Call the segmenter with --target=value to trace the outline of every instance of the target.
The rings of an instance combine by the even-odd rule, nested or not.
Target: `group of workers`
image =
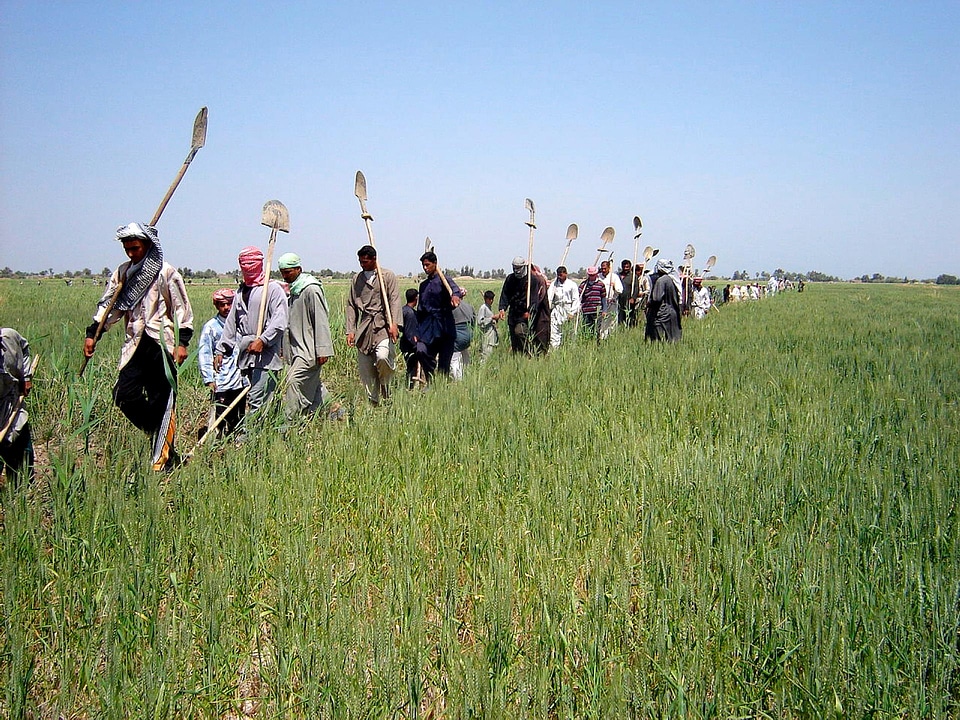
[[[401,304],[397,275],[379,265],[375,247],[365,244],[357,252],[360,269],[350,284],[345,313],[346,344],[357,351],[358,372],[369,403],[377,405],[389,396],[399,348],[405,362],[408,388],[427,382],[437,373],[462,378],[475,331],[479,331],[479,356],[485,360],[499,341],[497,323],[505,319],[512,351],[536,356],[561,345],[572,330],[603,341],[617,325],[636,326],[643,320],[647,340],[676,342],[682,337],[681,316],[704,317],[713,302],[700,277],[677,276],[670,261],[658,260],[652,269],[623,259],[618,273],[612,272],[609,260],[587,269],[586,278],[577,285],[561,265],[552,281],[523,257],[515,257],[494,311],[495,292],[487,290],[476,313],[455,280],[438,269],[437,256],[430,250],[419,258],[426,278],[405,292],[405,304]],[[321,369],[334,353],[327,302],[321,281],[303,270],[301,258],[292,252],[279,257],[278,266],[286,287],[270,280],[261,249],[251,246],[239,251],[240,288],[221,288],[212,295],[216,314],[204,324],[199,338],[198,362],[202,379],[211,392],[209,423],[201,432],[234,433],[242,441],[245,427],[277,392],[279,371],[286,370],[282,404],[286,421],[328,410],[334,418],[340,411],[321,379]],[[119,227],[115,235],[128,258],[110,277],[87,331],[82,352],[89,361],[103,332],[122,320],[126,331],[112,400],[129,421],[151,438],[151,467],[167,473],[182,462],[175,448],[177,368],[185,361],[194,332],[194,315],[181,274],[165,260],[155,226],[135,222]],[[0,375],[0,420],[6,422],[0,442],[4,466],[15,474],[32,471],[33,451],[24,400],[33,382],[28,342],[12,329],[2,329],[3,371]]]

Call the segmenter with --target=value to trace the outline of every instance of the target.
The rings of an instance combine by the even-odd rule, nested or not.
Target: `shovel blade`
[[[650,246],[646,246],[643,252],[643,256],[645,261],[649,261],[655,254],[654,249]]]
[[[642,227],[642,222],[640,217],[639,216],[635,216],[633,221],[635,230],[636,230],[638,234]]]
[[[278,231],[289,233],[289,216],[287,208],[279,200],[270,200],[265,203],[263,207],[261,224]]]
[[[424,253],[430,252],[434,252],[434,247],[428,235],[425,240],[424,249]]]
[[[601,239],[603,246],[613,241],[615,235],[615,231],[613,227],[607,226],[603,231],[601,235]]]
[[[362,172],[358,170],[356,174],[355,187],[355,196],[360,200],[365,202],[367,199],[367,190],[365,177]]]
[[[202,107],[195,118],[191,147],[192,149],[197,150],[203,147],[205,142],[207,127],[208,110],[207,107]]]
[[[578,227],[575,223],[569,225],[567,231],[566,236],[566,240],[571,241],[576,240],[578,235]]]

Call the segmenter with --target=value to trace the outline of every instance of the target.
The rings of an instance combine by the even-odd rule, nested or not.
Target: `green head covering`
[[[301,259],[296,253],[284,253],[278,260],[278,266],[280,270],[288,269],[298,267],[302,267]]]

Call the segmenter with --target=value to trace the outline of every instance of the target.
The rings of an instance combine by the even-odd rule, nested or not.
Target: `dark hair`
[[[418,298],[419,294],[418,289],[414,288],[410,288],[405,291],[406,302],[409,303]]]
[[[483,293],[483,297],[486,299],[495,297],[495,293],[492,290],[488,290]]]
[[[568,272],[566,266],[561,265],[557,267],[556,272],[557,274],[564,273]]]
[[[364,245],[359,249],[357,253],[358,257],[364,257],[377,258],[377,251],[373,246],[369,245]]]
[[[437,257],[435,253],[431,251],[427,251],[420,258],[420,262],[427,260],[435,264],[437,263]]]
[[[625,268],[632,265],[631,261],[629,259],[625,258],[621,261],[621,268]]]

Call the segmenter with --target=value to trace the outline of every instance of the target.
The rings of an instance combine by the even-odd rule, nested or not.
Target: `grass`
[[[644,345],[640,332],[622,332],[600,347],[577,343],[536,361],[512,357],[505,346],[458,384],[439,383],[424,394],[395,393],[390,405],[374,410],[362,402],[353,358],[342,345],[323,373],[353,412],[347,424],[315,421],[279,434],[267,427],[242,447],[214,447],[168,478],[145,471],[146,443],[109,404],[120,333],[108,333],[82,381],[76,379],[82,337],[98,288],[0,284],[0,314],[44,356],[29,410],[46,463],[33,487],[3,490],[2,709],[12,717],[396,717],[950,717],[960,714],[958,660],[960,397],[960,295],[952,288],[808,284],[806,292],[723,308],[699,323],[688,321],[680,346]],[[188,426],[204,419],[206,398],[192,358],[181,373],[181,414]],[[190,288],[198,318],[211,313],[206,289]],[[345,286],[327,286],[332,305],[339,306]]]

